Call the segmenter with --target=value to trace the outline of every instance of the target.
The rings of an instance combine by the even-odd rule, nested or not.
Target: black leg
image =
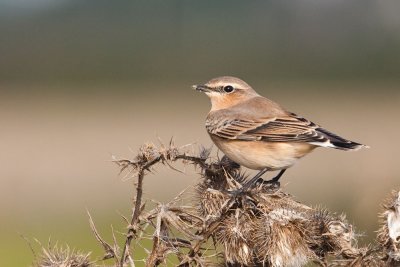
[[[253,187],[253,186],[257,181],[261,180],[263,184],[271,184],[274,186],[272,187],[278,188],[280,187],[280,183],[279,180],[284,173],[285,173],[286,169],[281,170],[275,177],[267,181],[262,180],[261,176],[271,169],[268,168],[264,168],[256,174],[256,175],[243,185],[241,189],[233,191],[231,191],[229,192],[236,195],[242,193]]]
[[[271,179],[267,181],[262,182],[265,184],[269,184],[273,185],[273,186],[278,188],[280,187],[280,183],[279,180],[286,170],[286,169],[281,170],[278,174],[278,175]]]
[[[269,181],[273,182],[278,182],[281,177],[287,169],[284,169],[280,171],[277,176],[276,176]]]
[[[266,173],[269,169],[270,168],[264,168],[251,179],[243,185],[243,186],[242,190],[244,191],[250,188],[259,180],[262,175]]]

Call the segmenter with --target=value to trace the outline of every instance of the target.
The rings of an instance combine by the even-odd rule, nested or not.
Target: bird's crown
[[[217,89],[226,89],[222,91],[228,91],[231,89],[236,90],[234,89],[249,90],[253,91],[253,90],[249,84],[238,78],[230,76],[222,76],[220,77],[214,78],[207,82],[205,85],[210,88]]]

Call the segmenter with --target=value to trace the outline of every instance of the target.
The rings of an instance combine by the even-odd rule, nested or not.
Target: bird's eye
[[[225,86],[224,85],[223,90],[227,93],[229,93],[233,91],[234,90],[233,86],[229,85]]]

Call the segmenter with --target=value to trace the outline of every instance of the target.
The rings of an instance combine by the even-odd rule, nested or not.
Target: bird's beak
[[[191,87],[195,90],[202,92],[211,92],[212,90],[213,89],[205,85],[194,85]]]

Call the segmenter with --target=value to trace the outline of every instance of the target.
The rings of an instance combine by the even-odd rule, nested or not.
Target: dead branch
[[[90,227],[96,239],[103,247],[105,251],[105,254],[102,260],[104,260],[112,258],[116,261],[116,264],[118,264],[118,258],[116,241],[114,236],[113,234],[114,240],[114,247],[113,247],[104,240],[100,235],[97,230],[93,220],[89,211],[87,211],[87,213],[89,217],[89,221]]]

